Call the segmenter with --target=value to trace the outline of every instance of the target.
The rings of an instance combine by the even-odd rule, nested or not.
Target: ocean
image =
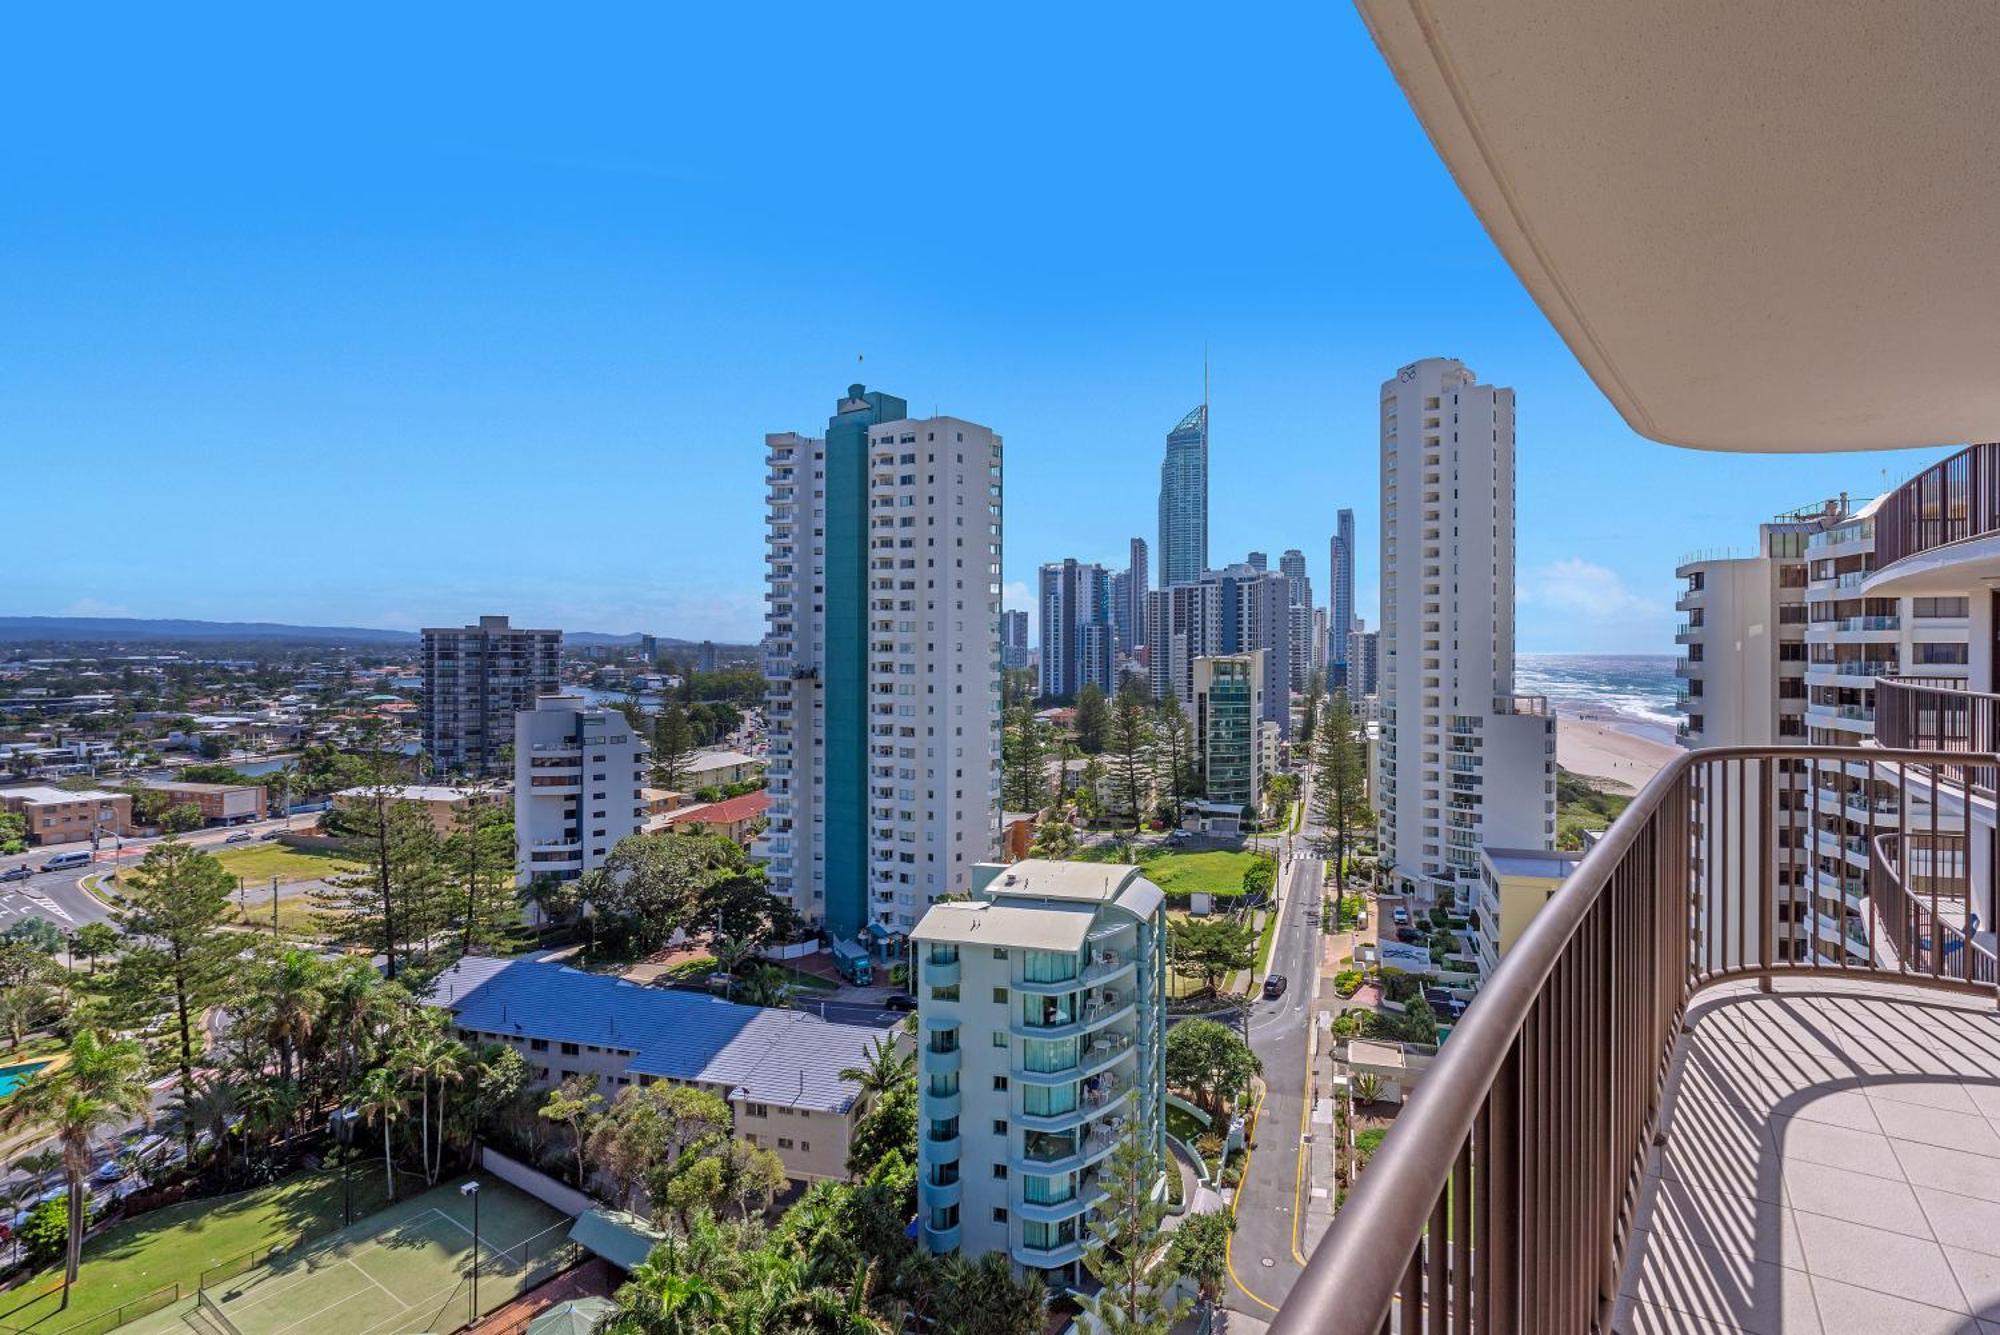
[[[1559,716],[1594,719],[1648,739],[1672,744],[1681,716],[1673,704],[1678,687],[1674,655],[1583,655],[1525,654],[1517,656],[1516,691],[1546,696]]]

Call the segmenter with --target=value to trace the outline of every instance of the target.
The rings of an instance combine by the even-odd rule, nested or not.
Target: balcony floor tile
[[[2000,1335],[2000,1022],[1989,1003],[1879,983],[1783,979],[1769,995],[1744,985],[1713,989],[1689,1009],[1689,1029],[1669,1073],[1662,1131],[1634,1226],[1614,1329],[1621,1332],[1875,1333],[1936,1331],[1962,1335]]]

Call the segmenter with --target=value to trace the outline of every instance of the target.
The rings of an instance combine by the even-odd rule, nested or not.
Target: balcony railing
[[[1865,822],[1879,887],[1834,953],[1815,947],[1811,890],[1803,884],[1812,851],[1778,846],[1778,811],[1854,762],[1848,748],[1716,748],[1679,756],[1656,776],[1549,901],[1493,973],[1367,1167],[1270,1328],[1275,1335],[1359,1335],[1363,1332],[1577,1332],[1610,1330],[1669,1069],[1691,998],[1709,986],[1739,980],[1846,978],[1924,986],[2000,1000],[1990,931],[1969,936],[1960,905],[1977,904],[1969,859],[1950,857],[1908,810]],[[1951,771],[1931,768],[1933,753],[1879,748],[1869,754],[1877,776],[1929,794],[1931,810],[1969,809],[1974,785],[1991,785],[2000,753],[1965,753]],[[1912,861],[1925,880],[1904,890],[1895,859],[1910,847],[1936,851]]]
[[[2000,443],[1974,444],[1916,475],[1885,497],[1875,516],[1877,564],[1882,568],[1908,556],[2000,530]]]
[[[1884,746],[1932,752],[1983,752],[2000,750],[2000,696],[1962,689],[1964,683],[1952,678],[1892,677],[1879,680],[1876,687],[1876,739]]]

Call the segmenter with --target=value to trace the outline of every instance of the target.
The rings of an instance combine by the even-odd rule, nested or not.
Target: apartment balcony
[[[1046,1269],[1071,1263],[1081,1259],[1089,1245],[1088,1238],[1080,1237],[1074,1241],[1044,1248],[1031,1247],[1026,1244],[1013,1248],[1010,1254],[1015,1261],[1025,1266]]]
[[[2000,971],[1990,929],[1997,870],[1950,841],[1888,831],[1870,839],[1874,878],[1866,912],[1823,915],[1834,939],[1816,947],[1817,916],[1785,923],[1778,908],[1801,895],[1739,860],[1700,853],[1743,846],[1797,770],[1848,761],[1836,748],[1725,748],[1678,756],[1642,792],[1502,959],[1355,1186],[1270,1328],[1274,1335],[1381,1332],[1981,1332],[2000,1319]],[[1927,768],[1924,752],[1879,750],[1873,760],[1918,782],[1956,787],[1939,801],[1971,802],[1981,783]],[[1992,775],[2000,753],[1962,756],[1958,768]]]
[[[1038,1203],[1016,1200],[1011,1205],[1012,1212],[1024,1221],[1049,1223],[1079,1216],[1094,1208],[1104,1197],[1106,1193],[1095,1174],[1086,1174],[1079,1189],[1069,1199],[1059,1202]]]
[[[1052,1024],[1031,1024],[1016,1018],[1009,1027],[1013,1037],[1044,1039],[1063,1038],[1088,1034],[1128,1018],[1136,1013],[1136,1001],[1127,993],[1121,993],[1116,1001],[1096,1001],[1086,1004],[1075,1018]]]
[[[1050,1176],[1065,1172],[1080,1170],[1104,1159],[1115,1149],[1120,1137],[1113,1126],[1099,1125],[1086,1134],[1066,1133],[1026,1132],[1022,1149],[1009,1151],[1009,1162],[1014,1171]]]
[[[954,1180],[948,1183],[931,1183],[927,1181],[920,1184],[920,1206],[927,1211],[933,1208],[944,1208],[959,1204],[962,1198],[963,1184],[961,1180]]]
[[[1122,951],[1104,949],[1092,951],[1093,959],[1078,975],[1066,980],[1048,981],[1021,980],[1010,984],[1014,992],[1031,995],[1058,995],[1112,982],[1135,969],[1137,962],[1136,952],[1130,950]]]
[[[1043,1085],[1066,1084],[1107,1072],[1137,1054],[1135,1035],[1126,1031],[1104,1031],[1095,1034],[1082,1046],[1077,1065],[1054,1071],[1031,1071],[1016,1062],[1011,1069],[1011,1077],[1018,1083]]]
[[[1702,676],[1704,663],[1683,658],[1677,660],[1674,669],[1676,676],[1683,679]]]

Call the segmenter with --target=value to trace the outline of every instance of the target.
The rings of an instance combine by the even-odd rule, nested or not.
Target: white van
[[[49,872],[90,865],[92,856],[89,852],[80,850],[55,854],[41,864],[40,871]]]

